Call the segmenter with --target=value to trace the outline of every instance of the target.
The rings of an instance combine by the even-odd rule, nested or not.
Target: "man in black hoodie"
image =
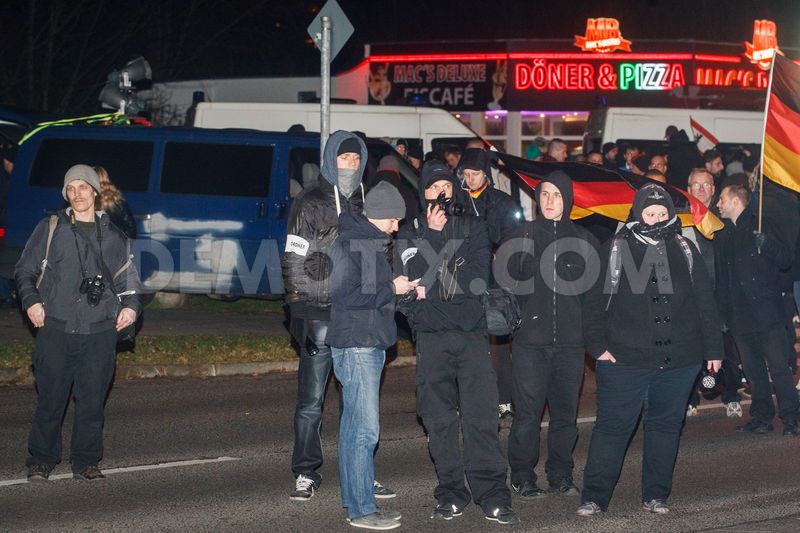
[[[549,405],[548,459],[545,467],[551,492],[576,497],[579,493],[573,482],[573,464],[572,453],[578,435],[576,422],[578,398],[584,367],[584,342],[582,334],[582,318],[585,312],[585,293],[597,281],[600,268],[596,240],[588,231],[570,220],[573,198],[572,181],[563,171],[554,171],[544,177],[534,191],[541,214],[532,222],[526,223],[505,246],[501,257],[508,257],[508,271],[516,286],[523,319],[520,330],[514,336],[514,356],[512,360],[513,392],[515,415],[509,439],[508,457],[511,470],[512,489],[525,499],[543,497],[547,493],[538,487],[534,470],[539,458],[540,422],[545,403]],[[515,251],[524,253],[518,261],[512,255]]]
[[[489,237],[493,252],[524,220],[521,209],[507,193],[495,188],[490,178],[491,172],[488,153],[482,148],[466,148],[463,153],[459,166],[459,176],[467,194],[468,206],[476,216],[483,218],[488,225]],[[496,372],[499,398],[499,414],[502,418],[511,415],[511,358],[509,337],[490,337],[493,366]]]
[[[300,347],[300,358],[298,370],[298,395],[294,421],[295,440],[292,461],[292,471],[296,479],[295,490],[291,492],[290,499],[297,501],[309,501],[321,482],[321,475],[317,471],[323,461],[320,432],[326,384],[332,367],[331,349],[325,342],[330,316],[330,285],[331,269],[330,250],[338,234],[338,216],[343,213],[360,213],[363,207],[364,193],[362,182],[368,155],[365,143],[355,134],[339,130],[331,134],[324,149],[320,179],[315,184],[301,192],[294,200],[289,216],[286,247],[281,262],[286,293],[285,299],[290,309],[290,331]],[[376,497],[392,497],[396,495],[376,482]]]
[[[420,280],[416,299],[407,315],[416,336],[417,362],[417,410],[428,433],[430,453],[435,465],[439,484],[434,492],[437,504],[431,518],[449,520],[460,515],[471,498],[464,481],[466,473],[474,500],[482,509],[487,519],[505,524],[516,523],[518,519],[511,507],[511,495],[506,483],[507,464],[501,453],[497,427],[497,411],[498,399],[494,373],[488,355],[489,349],[483,308],[480,296],[488,286],[491,249],[486,226],[482,219],[467,215],[455,216],[454,199],[463,205],[460,185],[454,175],[440,161],[431,161],[424,165],[420,181],[420,193],[425,212],[401,229],[396,248],[405,275],[412,281]],[[463,434],[464,460],[460,451],[459,420]],[[441,209],[437,200],[440,196],[445,203],[445,210]]]

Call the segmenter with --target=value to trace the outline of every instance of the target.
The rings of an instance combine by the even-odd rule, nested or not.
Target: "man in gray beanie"
[[[387,182],[380,182],[366,195],[363,214],[342,213],[339,218],[339,235],[331,251],[333,264],[331,287],[331,318],[325,343],[331,347],[335,375],[342,385],[343,410],[341,416],[338,448],[342,502],[352,526],[373,529],[392,529],[400,526],[399,513],[378,509],[375,502],[373,454],[379,438],[379,396],[380,378],[385,360],[385,350],[396,343],[395,294],[404,294],[415,289],[417,284],[403,275],[394,279],[387,255],[392,233],[396,231],[405,211],[403,198],[395,187]]]

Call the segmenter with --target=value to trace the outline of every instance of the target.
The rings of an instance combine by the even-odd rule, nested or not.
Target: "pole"
[[[763,178],[764,156],[764,149],[766,133],[766,127],[769,111],[769,105],[775,67],[775,63],[777,62],[777,54],[774,54],[771,66],[770,67],[770,71],[764,115],[764,125],[762,137],[760,160],[758,168],[759,178],[759,199],[758,222],[758,233],[762,232],[763,198]]]
[[[330,133],[330,70],[331,40],[332,22],[330,16],[323,16],[321,20],[322,22],[321,55],[321,95],[320,104],[321,108],[320,141],[320,167],[323,163],[323,158],[324,148]]]

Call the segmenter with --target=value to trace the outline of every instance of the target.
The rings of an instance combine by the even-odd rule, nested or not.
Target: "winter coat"
[[[641,367],[667,369],[701,364],[702,360],[723,359],[721,328],[715,303],[712,283],[698,249],[689,241],[684,239],[692,256],[692,269],[690,274],[688,260],[676,236],[669,237],[655,245],[646,244],[640,241],[626,228],[616,237],[604,245],[600,254],[602,283],[596,284],[588,294],[588,312],[583,321],[587,352],[595,359],[608,350],[616,359],[618,364],[627,364]],[[609,269],[609,256],[615,240],[619,246],[621,272],[616,292],[612,294]]]
[[[669,139],[666,154],[668,158],[668,164],[667,175],[668,183],[680,189],[687,190],[688,177],[692,169],[702,165],[702,161],[698,153],[697,146],[691,142],[688,136],[684,130],[681,130]]]
[[[495,188],[490,182],[487,187],[476,199],[468,195],[467,202],[467,209],[473,208],[477,215],[485,220],[488,226],[489,238],[494,249],[518,228],[524,219],[520,208],[508,194]]]
[[[595,238],[584,228],[567,219],[552,221],[539,216],[533,222],[528,222],[512,236],[525,238],[514,248],[525,246],[525,253],[519,256],[520,260],[509,260],[508,269],[511,278],[527,285],[524,291],[514,291],[514,286],[507,287],[515,292],[521,309],[522,322],[519,330],[515,333],[514,342],[540,347],[584,347],[582,321],[587,303],[586,292],[598,279],[598,244]],[[502,256],[511,257],[507,249]],[[570,247],[570,251],[565,250],[566,245]]]
[[[349,137],[358,139],[361,149],[361,165],[358,171],[359,177],[363,174],[367,158],[367,148],[359,138],[348,132],[337,131],[331,135],[324,149],[323,165],[318,182],[300,193],[294,200],[290,212],[287,227],[287,242],[281,261],[286,300],[290,307],[294,318],[306,318],[327,319],[330,308],[330,281],[331,269],[330,250],[338,234],[338,219],[336,195],[334,187],[337,183],[337,151],[342,142]],[[339,208],[344,213],[360,213],[363,208],[364,188],[358,188],[348,200],[340,191],[338,197]]]
[[[715,239],[717,300],[722,318],[733,334],[744,334],[767,330],[783,324],[785,320],[782,303],[779,271],[787,269],[791,266],[793,255],[791,243],[785,242],[781,234],[770,230],[776,223],[770,219],[765,219],[766,240],[759,254],[753,233],[757,228],[757,217],[746,209],[734,224],[727,219],[723,230],[716,232]]]
[[[392,272],[387,256],[387,249],[391,238],[372,224],[362,215],[341,214],[340,218],[339,235],[332,249],[333,272],[331,284],[331,317],[328,329],[326,344],[337,348],[358,347],[375,347],[385,349],[396,343],[397,330],[394,316],[395,308],[395,298]]]
[[[70,219],[71,208],[57,212],[58,220],[52,239],[42,282],[38,289],[35,285],[40,273],[40,268],[45,256],[47,238],[49,233],[49,216],[38,223],[27,243],[15,268],[15,277],[19,298],[25,311],[38,302],[43,304],[46,316],[45,323],[68,333],[89,334],[114,329],[119,310],[123,307],[133,309],[138,315],[141,311],[138,295],[141,289],[138,273],[131,259],[129,241],[110,221],[109,217],[102,211],[97,212],[96,222],[99,226],[102,256],[107,268],[108,275],[101,266],[97,234],[93,231],[88,239],[78,229],[73,229]],[[84,275],[80,269],[79,249],[87,277],[102,276],[105,287],[98,305],[91,308],[86,301],[86,295],[79,292]],[[121,301],[115,296],[128,291],[136,292],[121,297]],[[108,280],[109,276],[115,276],[113,280]]]
[[[450,331],[485,331],[486,325],[481,295],[488,285],[491,254],[487,225],[482,219],[468,215],[449,217],[442,231],[433,230],[427,226],[426,210],[401,228],[395,243],[396,264],[401,265],[402,271],[396,274],[406,274],[410,280],[421,279],[420,284],[426,290],[426,298],[412,303],[408,319],[415,331],[433,332]],[[429,162],[423,169],[419,184],[421,204],[425,207],[424,190],[439,179],[448,179],[453,185],[454,201],[466,206],[459,184],[455,177],[438,162]],[[447,259],[447,270],[451,273],[456,272],[455,280],[446,279],[443,286],[441,278],[441,267],[444,260],[443,251]],[[442,298],[442,293],[454,292],[451,298]],[[436,173],[427,172],[431,167],[437,167]],[[469,234],[465,239],[468,218]],[[460,240],[460,245],[455,249],[455,243]]]

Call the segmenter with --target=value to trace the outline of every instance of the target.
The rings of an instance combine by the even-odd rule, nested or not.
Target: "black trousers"
[[[508,404],[512,402],[512,363],[510,336],[490,336],[489,338],[493,368],[497,377],[498,400],[500,404]]]
[[[800,404],[794,385],[792,372],[786,357],[786,331],[782,324],[768,331],[746,334],[739,334],[733,332],[740,354],[745,375],[750,384],[752,399],[750,414],[752,418],[764,423],[770,423],[775,415],[775,408],[772,398],[773,387],[778,401],[780,418],[786,423],[797,421]],[[773,381],[770,385],[770,375]]]
[[[536,481],[535,467],[539,460],[541,416],[546,402],[550,416],[548,435],[548,456],[545,469],[549,483],[554,486],[564,479],[571,480],[574,465],[572,454],[578,435],[576,421],[579,391],[584,371],[584,350],[580,348],[544,348],[515,344],[513,361],[513,399],[515,410],[508,446],[508,455],[512,483],[518,485],[526,481]]]
[[[29,438],[27,465],[44,464],[52,467],[62,461],[62,437],[61,428],[71,395],[76,399],[70,451],[70,460],[73,472],[79,472],[88,466],[97,465],[103,456],[103,429],[105,400],[115,371],[117,334],[114,329],[104,332],[88,335],[68,334],[46,324],[37,332],[35,349],[32,355],[33,369],[38,394],[35,414]]]
[[[500,448],[497,410],[498,400],[495,375],[491,365],[488,341],[484,333],[451,332],[419,332],[417,336],[417,410],[428,433],[429,451],[435,465],[438,481],[434,494],[438,503],[464,506],[472,499],[464,481],[466,475],[475,502],[487,512],[497,507],[511,504],[510,492],[506,484],[507,465]],[[459,421],[462,429],[464,450],[463,459],[459,439]]]
[[[628,444],[643,408],[644,442],[642,469],[642,502],[654,499],[666,500],[670,494],[681,429],[686,410],[686,399],[699,369],[699,365],[667,370],[645,368],[598,360],[596,369],[597,389],[597,417],[592,434],[587,462],[584,473],[582,502],[593,501],[603,509],[607,509],[615,486],[620,474]]]

